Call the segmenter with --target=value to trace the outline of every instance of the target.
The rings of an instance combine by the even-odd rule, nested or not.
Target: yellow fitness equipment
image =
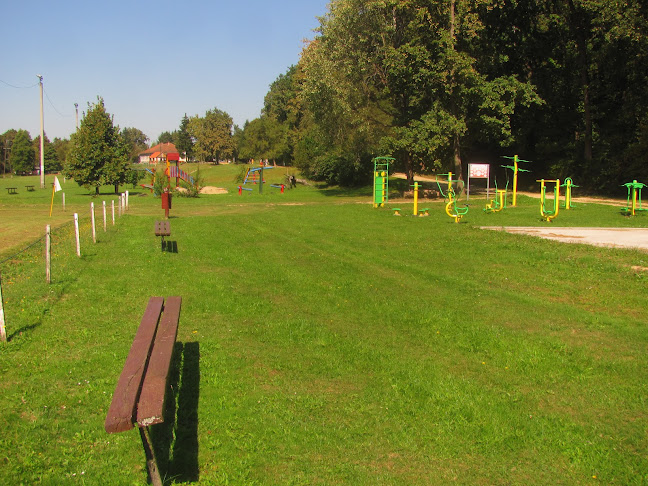
[[[541,203],[540,207],[541,211],[541,216],[545,221],[550,222],[558,216],[560,204],[559,205],[560,193],[560,180],[548,180],[542,179],[536,181],[541,183]],[[554,194],[554,201],[553,210],[549,211],[546,207],[546,188],[545,183],[555,183]]]

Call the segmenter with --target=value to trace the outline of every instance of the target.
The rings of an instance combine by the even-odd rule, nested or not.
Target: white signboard
[[[468,174],[467,195],[467,199],[469,199],[470,189],[470,179],[487,179],[487,200],[489,197],[489,191],[490,187],[489,185],[490,181],[489,174],[490,164],[468,164]]]

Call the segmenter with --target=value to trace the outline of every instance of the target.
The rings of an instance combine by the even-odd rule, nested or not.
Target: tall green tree
[[[18,130],[13,129],[9,129],[0,136],[0,150],[2,150],[0,157],[3,167],[3,174],[10,172],[10,153],[13,142]]]
[[[193,158],[193,152],[194,142],[189,131],[189,119],[185,112],[185,114],[181,121],[179,129],[176,136],[176,148],[189,160]]]
[[[13,172],[17,174],[24,173],[31,173],[35,167],[35,153],[30,135],[26,130],[18,130],[13,140],[13,143],[11,149],[10,162]]]
[[[233,121],[230,115],[221,110],[214,108],[206,112],[204,117],[193,116],[189,119],[188,130],[191,136],[195,140],[194,149],[195,155],[198,160],[216,162],[232,156],[234,151],[233,128]]]
[[[45,133],[44,142],[44,167],[46,172],[58,172],[62,167],[57,152]],[[40,134],[32,141],[35,153],[35,163],[38,167],[40,160]]]
[[[512,141],[511,118],[517,105],[539,102],[532,85],[510,75],[491,78],[478,71],[474,48],[474,40],[482,28],[477,12],[480,7],[490,6],[491,0],[457,0],[445,3],[420,0],[386,0],[371,2],[360,0],[341,0],[330,4],[329,13],[321,21],[320,36],[301,57],[305,74],[304,95],[318,125],[329,133],[341,153],[361,149],[391,153],[401,160],[411,180],[414,172],[446,168],[462,174],[461,145],[478,138],[495,138],[504,144]],[[377,146],[372,138],[377,134],[381,137]]]
[[[139,154],[148,148],[149,137],[140,130],[133,127],[127,127],[122,129],[120,134],[123,141],[129,150],[129,159],[131,163],[139,163]]]
[[[287,162],[290,156],[288,148],[287,125],[281,123],[275,119],[267,116],[263,116],[245,124],[244,133],[238,147],[239,155],[242,159],[266,159],[274,161]]]
[[[159,136],[157,142],[157,144],[168,143],[174,143],[175,141],[175,132],[163,131]]]
[[[78,130],[72,136],[72,145],[64,171],[67,177],[73,178],[80,186],[89,188],[94,187],[97,195],[101,185],[115,185],[115,193],[119,193],[119,185],[125,182],[129,166],[129,152],[128,148],[121,138],[119,128],[114,126],[110,114],[106,111],[103,98],[98,97],[97,102],[92,105],[88,104],[88,111],[84,115]]]

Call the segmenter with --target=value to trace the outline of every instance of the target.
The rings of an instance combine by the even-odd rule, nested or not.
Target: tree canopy
[[[295,163],[307,176],[333,183],[351,184],[369,179],[371,157],[378,155],[394,155],[398,168],[408,172],[449,171],[465,175],[467,162],[488,160],[497,167],[501,156],[517,153],[534,163],[529,183],[540,177],[577,177],[583,188],[614,191],[621,182],[648,177],[648,166],[643,159],[648,140],[648,116],[643,108],[648,104],[648,38],[646,34],[648,9],[638,0],[617,3],[606,0],[542,0],[538,1],[456,0],[439,1],[415,0],[339,0],[330,3],[326,15],[321,18],[317,37],[305,46],[298,64],[276,79],[266,96],[261,117],[247,124],[237,135],[241,155],[253,156],[248,151],[265,152],[277,130],[266,130],[274,122],[282,126],[285,137],[286,159]]]
[[[80,186],[93,187],[98,195],[100,185],[114,185],[117,193],[119,185],[125,182],[129,166],[129,149],[120,136],[119,128],[113,125],[112,118],[106,110],[102,98],[98,98],[97,102],[93,104],[88,104],[88,111],[84,115],[77,132],[73,134],[71,140],[72,144],[64,171],[67,176],[73,178]]]
[[[13,139],[13,143],[11,148],[10,163],[12,169],[16,174],[25,173],[30,173],[34,170],[35,164],[35,153],[30,135],[26,130],[17,130],[17,131]]]

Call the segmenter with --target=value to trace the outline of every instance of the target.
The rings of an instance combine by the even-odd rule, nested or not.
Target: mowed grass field
[[[172,380],[171,421],[154,435],[167,484],[362,484],[571,485],[648,483],[648,379],[647,252],[573,245],[477,229],[482,225],[541,225],[537,200],[521,197],[518,206],[490,216],[481,212],[484,200],[475,200],[462,224],[454,224],[437,201],[427,202],[430,218],[394,217],[389,209],[371,208],[371,188],[353,191],[302,185],[281,195],[276,188],[238,196],[233,178],[238,166],[206,169],[205,184],[230,188],[230,194],[173,199],[170,222],[177,253],[161,252],[152,223],[163,215],[158,199],[132,188],[129,212],[104,231],[98,228],[96,245],[88,235],[87,215],[82,226],[82,258],[67,247],[75,243],[60,229],[50,285],[45,284],[41,246],[0,263],[9,341],[0,347],[0,483],[5,484],[146,484],[146,464],[137,431],[107,435],[103,426],[114,388],[149,296],[182,295],[183,301]],[[3,195],[13,180],[0,180],[0,230],[40,235],[48,222],[50,191]],[[570,226],[646,226],[645,215],[626,219],[615,207],[590,204],[560,214],[555,224]],[[114,199],[105,187],[98,199],[67,181],[69,210],[54,212],[57,224],[68,224],[73,207],[88,214],[89,202]],[[3,259],[28,242],[15,237],[2,251]],[[398,202],[398,207],[411,209],[411,202]],[[276,169],[277,182],[286,169]]]

